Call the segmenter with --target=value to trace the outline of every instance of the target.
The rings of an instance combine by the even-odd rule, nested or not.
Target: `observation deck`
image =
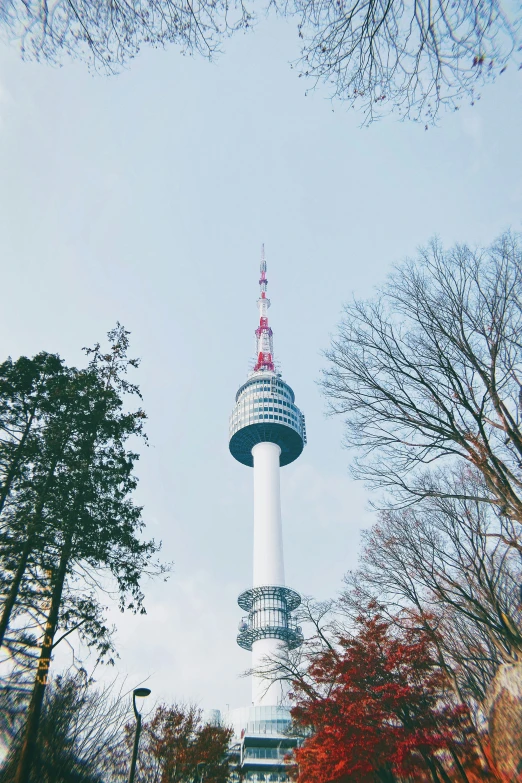
[[[240,387],[236,395],[236,404],[230,418],[229,427],[230,442],[228,446],[233,457],[243,464],[253,468],[252,448],[258,443],[267,442],[275,443],[281,448],[280,463],[281,467],[289,464],[299,457],[306,442],[306,428],[304,415],[295,404],[295,396],[293,390],[277,373],[270,371],[257,371]]]

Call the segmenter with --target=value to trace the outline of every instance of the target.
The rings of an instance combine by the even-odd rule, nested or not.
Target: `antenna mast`
[[[257,348],[256,352],[257,360],[254,368],[254,372],[261,371],[266,371],[275,372],[273,356],[273,333],[268,324],[268,319],[267,312],[270,305],[270,301],[266,296],[267,287],[265,250],[263,243],[262,248],[259,283],[260,289],[260,296],[257,303],[259,311],[259,325],[255,332],[257,343]]]

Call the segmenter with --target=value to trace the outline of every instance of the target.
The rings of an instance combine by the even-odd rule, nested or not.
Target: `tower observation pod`
[[[239,625],[238,645],[252,652],[252,667],[255,671],[267,656],[277,655],[281,645],[293,650],[302,644],[303,636],[291,614],[302,602],[299,594],[285,585],[280,492],[280,468],[291,463],[299,457],[306,442],[305,417],[295,404],[294,392],[275,369],[273,347],[273,334],[268,322],[268,308],[266,266],[263,247],[259,281],[260,295],[258,300],[259,324],[256,330],[256,363],[247,380],[237,391],[235,406],[230,418],[230,451],[233,457],[244,465],[253,468],[254,490],[254,551],[252,588],[239,595],[238,604],[245,614]],[[271,684],[254,674],[252,682],[252,700],[254,707],[274,707],[278,705],[280,693],[277,683]]]

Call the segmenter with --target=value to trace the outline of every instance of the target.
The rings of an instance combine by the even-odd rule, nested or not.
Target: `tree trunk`
[[[499,773],[509,780],[515,780],[522,767],[522,664],[518,663],[514,665],[502,664],[499,668],[488,688],[486,704],[488,711],[488,725],[493,761]]]
[[[16,475],[23,454],[23,450],[33,423],[35,411],[33,410],[27,423],[21,439],[16,449],[14,458],[7,474],[5,482],[0,491],[0,515],[10,492],[12,484]]]
[[[440,774],[445,783],[452,783],[452,782],[449,776],[444,769],[442,764],[438,759],[434,758],[432,759],[433,763],[436,768]]]
[[[36,757],[36,747],[38,731],[47,681],[54,639],[57,627],[61,601],[66,574],[72,546],[72,527],[63,545],[58,568],[52,591],[51,604],[48,616],[34,685],[26,721],[25,734],[15,776],[14,783],[29,783],[31,771],[32,762]]]
[[[383,767],[376,772],[376,774],[381,783],[396,783],[397,780],[392,770],[390,765],[385,766],[387,767]]]
[[[15,574],[10,586],[8,594],[5,601],[0,622],[0,648],[3,644],[3,640],[9,624],[10,616],[16,602],[21,582],[27,565],[28,559],[33,547],[33,540],[32,535],[29,535],[24,545]]]
[[[456,766],[461,777],[464,783],[469,783],[469,779],[466,774],[466,773],[461,763],[455,748],[450,746],[449,749]]]
[[[437,770],[435,766],[432,761],[425,757],[425,759],[434,783],[440,783],[440,779],[438,775]]]
[[[428,768],[433,779],[434,783],[440,783],[441,776],[445,783],[452,783],[452,782],[442,765],[437,759],[425,752],[420,752],[425,761]]]
[[[3,641],[8,627],[11,614],[16,602],[21,583],[26,569],[29,556],[33,548],[35,534],[42,520],[43,511],[46,499],[48,495],[49,487],[62,452],[61,449],[59,454],[55,456],[45,481],[41,496],[33,519],[28,527],[26,540],[24,544],[18,565],[7,595],[0,620],[0,648],[3,644]]]

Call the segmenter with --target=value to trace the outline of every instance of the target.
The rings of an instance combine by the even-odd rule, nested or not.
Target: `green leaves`
[[[131,499],[137,484],[134,468],[137,460],[136,439],[144,441],[144,410],[128,408],[129,399],[140,394],[138,386],[127,379],[127,372],[140,364],[127,356],[129,333],[119,324],[109,334],[109,349],[102,350],[99,344],[86,351],[89,361],[86,368],[67,367],[56,355],[40,354],[33,359],[9,360],[0,366],[0,502],[0,587],[3,599],[0,626],[0,640],[14,665],[34,666],[34,652],[40,652],[16,780],[23,783],[29,779],[31,758],[34,753],[48,670],[54,649],[62,641],[80,640],[102,660],[113,662],[112,629],[105,623],[101,594],[118,597],[120,608],[144,613],[141,575],[158,575],[168,570],[155,559],[160,545],[140,538],[143,527],[142,508]],[[24,644],[33,650],[29,655]]]

